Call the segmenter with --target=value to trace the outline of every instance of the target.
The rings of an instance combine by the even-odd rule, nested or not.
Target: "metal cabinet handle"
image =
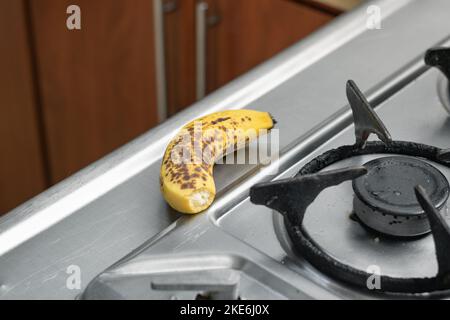
[[[155,60],[156,82],[157,108],[158,119],[160,123],[167,118],[167,94],[166,79],[165,56],[164,29],[164,9],[163,0],[153,0],[154,35]]]
[[[206,13],[208,9],[208,5],[205,1],[201,1],[196,4],[196,96],[197,100],[201,99],[205,96],[206,92]]]

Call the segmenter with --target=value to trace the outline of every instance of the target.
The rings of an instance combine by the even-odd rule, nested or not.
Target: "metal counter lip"
[[[297,44],[206,98],[180,114],[84,169],[15,209],[0,219],[0,256],[67,217],[74,212],[140,172],[152,164],[160,160],[164,147],[174,131],[185,123],[204,114],[229,108],[238,103],[243,106],[260,97],[289,79],[365,31],[366,11],[366,4],[353,12],[339,18],[304,41]],[[394,1],[379,0],[372,2],[381,7],[386,18],[413,0]]]

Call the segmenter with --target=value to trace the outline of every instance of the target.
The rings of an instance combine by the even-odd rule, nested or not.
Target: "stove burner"
[[[349,81],[347,85],[347,96],[353,112],[356,143],[351,146],[344,146],[328,151],[314,159],[304,166],[294,178],[257,184],[250,189],[250,199],[253,203],[264,205],[281,213],[284,217],[286,228],[295,250],[320,271],[332,277],[363,289],[369,290],[368,281],[374,275],[342,263],[326,252],[314,241],[304,227],[303,223],[305,214],[309,206],[324,189],[346,181],[360,179],[354,182],[354,189],[359,194],[357,199],[369,206],[374,216],[373,208],[380,212],[387,211],[394,221],[399,220],[399,216],[424,217],[425,211],[434,241],[438,270],[436,276],[429,278],[402,278],[383,275],[379,276],[381,285],[377,290],[389,294],[419,297],[439,297],[450,294],[450,260],[448,256],[450,249],[450,228],[437,209],[443,205],[449,196],[448,182],[437,169],[417,159],[397,156],[379,159],[369,163],[364,167],[358,167],[322,172],[327,166],[350,157],[369,154],[391,154],[423,158],[450,168],[450,151],[412,142],[392,141],[388,132],[367,101],[353,82]],[[378,187],[382,187],[382,191],[392,190],[391,194],[384,201],[368,194],[372,191],[379,192]],[[396,229],[401,230],[406,236],[416,232],[413,227],[405,228],[396,223]],[[371,133],[376,133],[383,142],[366,142]],[[416,228],[425,232],[427,228],[416,224]],[[374,228],[380,225],[368,222]],[[361,216],[362,210],[357,210]],[[386,233],[386,228],[380,228]]]
[[[411,186],[422,185],[427,191],[434,206],[439,210],[444,206],[449,196],[450,187],[447,180],[440,171],[428,163],[414,158],[394,156],[376,159],[363,165],[369,173],[352,181],[355,194],[354,201],[354,210],[359,219],[367,226],[381,233],[394,236],[407,237],[422,235],[430,232],[430,226],[423,209],[419,204]]]

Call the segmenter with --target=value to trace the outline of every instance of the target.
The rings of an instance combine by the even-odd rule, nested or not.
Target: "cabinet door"
[[[153,2],[149,0],[43,0],[36,1],[31,0],[30,5],[38,73],[37,77],[41,100],[52,183],[59,181],[149,129],[157,123],[153,21]],[[76,3],[81,8],[81,30],[69,30],[66,26],[68,6]]]
[[[32,59],[30,52],[26,14],[26,8],[23,0],[0,0],[0,128],[0,215],[8,211],[43,190],[47,185],[42,151],[41,136],[39,121],[39,111],[35,102],[36,93],[33,80],[34,80]]]
[[[321,26],[333,19],[333,15],[287,0],[207,0],[209,6],[208,15],[214,21],[214,17],[219,17],[219,22],[209,27],[207,34],[207,91],[212,91],[223,85],[289,46],[303,38]]]

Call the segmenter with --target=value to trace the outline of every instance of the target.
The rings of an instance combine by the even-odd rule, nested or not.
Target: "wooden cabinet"
[[[155,92],[155,77],[152,2],[147,0],[76,0],[82,15],[81,30],[68,30],[65,25],[67,17],[66,8],[74,2],[71,0],[41,0],[29,1],[36,59],[38,68],[37,77],[44,122],[51,183],[57,182],[151,128],[157,123]]]
[[[36,101],[35,74],[31,54],[27,20],[25,14],[25,4],[21,1],[0,0],[0,100],[0,214],[5,212],[44,189],[48,184],[45,166],[45,156],[42,139],[43,135],[40,109]]]
[[[155,71],[152,0],[77,0],[76,4],[81,8],[81,30],[70,30],[66,27],[67,9],[75,1],[63,0],[0,0],[0,65],[0,146],[2,150],[0,160],[0,214],[9,210],[38,193],[117,148],[157,124],[155,85]]]
[[[207,42],[207,88],[209,93],[218,88],[306,36],[331,20],[334,16],[329,13],[316,10],[308,6],[291,1],[283,0],[208,0],[209,8],[207,14],[220,22],[208,27]]]
[[[198,76],[205,79],[206,94],[213,91],[307,35],[333,18],[333,14],[296,0],[53,0],[0,0],[0,142],[2,153],[0,160],[0,215],[46,188],[70,175],[158,124],[157,83],[165,89],[168,115],[172,115],[197,101]],[[69,30],[66,26],[67,8],[75,3],[81,10],[81,30]],[[162,39],[165,62],[164,67],[165,83],[158,82],[156,70],[162,66],[157,64],[155,39]],[[154,3],[161,1],[164,8],[161,30],[165,31],[156,38]],[[198,4],[207,3],[203,39],[199,39]],[[204,41],[204,73],[199,74],[199,41]]]

